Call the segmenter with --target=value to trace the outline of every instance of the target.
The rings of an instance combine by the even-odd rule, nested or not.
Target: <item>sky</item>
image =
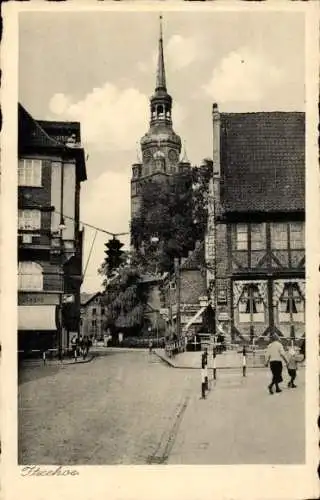
[[[80,121],[83,144],[88,155],[86,167],[88,179],[81,187],[81,221],[115,233],[129,232],[131,167],[139,155],[139,140],[149,128],[149,98],[154,91],[159,27],[159,14],[155,12],[94,12],[22,12],[19,19],[19,101],[35,119]],[[303,12],[184,12],[166,12],[163,16],[164,50],[168,91],[173,97],[173,128],[182,138],[188,158],[193,165],[200,164],[203,158],[212,157],[212,130],[211,115],[212,103],[217,102],[221,112],[286,111],[303,111],[305,98],[304,21]],[[88,263],[82,291],[95,292],[101,288],[101,279],[96,272],[104,258],[104,245],[109,237],[105,233],[98,232],[88,261],[89,254],[95,234],[93,229],[85,228],[84,266]],[[128,248],[129,235],[120,238]]]

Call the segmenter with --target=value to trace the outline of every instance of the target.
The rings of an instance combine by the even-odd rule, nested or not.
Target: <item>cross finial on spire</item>
[[[166,86],[165,67],[164,63],[163,46],[162,22],[162,15],[159,16],[160,28],[159,40],[158,59],[157,71],[156,86],[156,90],[165,90],[166,92]]]

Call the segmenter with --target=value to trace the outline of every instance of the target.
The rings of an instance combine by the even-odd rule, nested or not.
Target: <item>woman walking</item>
[[[282,376],[282,372],[283,366],[282,361],[284,361],[287,365],[287,361],[283,346],[280,342],[277,334],[273,333],[270,343],[266,351],[266,366],[270,365],[270,369],[272,374],[272,380],[268,388],[270,394],[273,394],[273,386],[275,386],[277,394],[278,393],[282,392],[279,386],[279,384],[283,381]]]

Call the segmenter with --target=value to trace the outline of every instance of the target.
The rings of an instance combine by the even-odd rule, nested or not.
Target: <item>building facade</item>
[[[223,328],[233,340],[263,340],[274,330],[286,340],[301,339],[305,333],[305,133],[305,115],[299,112],[219,113],[216,104],[213,108],[214,156],[212,191],[213,197],[207,237],[207,251],[212,278],[214,274],[214,300],[217,328]]]
[[[105,327],[106,309],[103,303],[103,296],[101,292],[97,292],[97,293],[89,295],[85,294],[81,294],[81,305],[80,330],[80,334],[82,337],[86,336],[91,337],[97,340],[103,340],[103,337],[106,332]]]
[[[132,166],[131,195],[131,218],[138,216],[141,203],[141,190],[143,184],[150,181],[167,182],[173,174],[190,169],[190,164],[185,157],[181,159],[181,138],[173,131],[172,116],[172,97],[168,94],[167,90],[163,46],[162,26],[160,17],[160,32],[158,52],[158,57],[155,92],[150,99],[150,124],[148,132],[141,139],[140,143],[142,155],[142,161],[135,162]]]
[[[80,124],[76,122],[52,122],[35,120],[19,103],[18,112],[18,255],[18,345],[20,350],[44,349],[67,346],[70,333],[79,331],[80,309],[80,288],[82,280],[82,257],[83,235],[79,222],[80,194],[81,183],[86,180],[85,154],[81,145]]]
[[[194,251],[189,251],[188,257],[184,257],[175,261],[175,274],[164,276],[162,287],[162,316],[167,322],[167,332],[171,334],[175,333],[183,336],[192,337],[195,333],[211,331],[210,327],[207,323],[208,307],[205,262],[205,247],[204,242],[196,242]]]

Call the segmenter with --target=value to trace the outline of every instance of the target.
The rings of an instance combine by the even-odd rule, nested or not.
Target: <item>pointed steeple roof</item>
[[[156,91],[161,90],[167,91],[166,90],[166,83],[165,66],[164,62],[163,45],[162,24],[162,17],[161,15],[159,19],[160,23],[159,45],[158,48],[158,62],[157,66],[156,85]]]

